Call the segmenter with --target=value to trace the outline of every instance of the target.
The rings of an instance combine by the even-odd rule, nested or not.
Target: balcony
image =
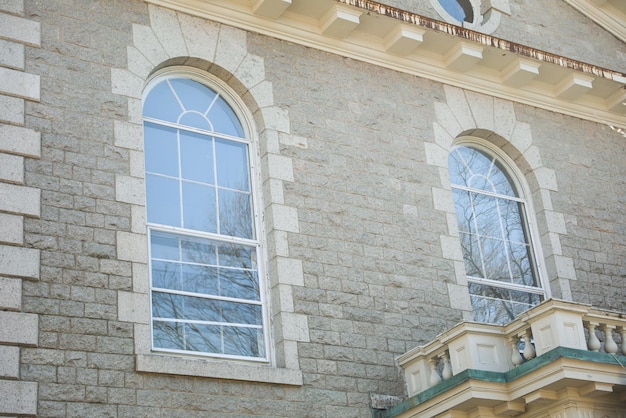
[[[548,300],[524,313],[506,325],[497,325],[463,322],[440,335],[427,345],[417,347],[401,356],[398,361],[404,372],[409,398],[389,409],[374,412],[375,418],[407,417],[444,418],[504,417],[508,416],[531,417],[581,417],[626,418],[626,314],[595,309],[587,305],[557,300]]]

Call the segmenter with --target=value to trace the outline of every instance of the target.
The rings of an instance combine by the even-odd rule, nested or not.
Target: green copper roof
[[[444,393],[449,390],[469,380],[475,380],[488,382],[501,383],[509,382],[541,368],[560,358],[576,359],[582,361],[615,365],[626,367],[626,356],[562,347],[557,347],[542,355],[532,359],[506,372],[498,372],[467,369],[412,397],[386,410],[372,410],[373,418],[393,418],[413,408],[418,405]]]

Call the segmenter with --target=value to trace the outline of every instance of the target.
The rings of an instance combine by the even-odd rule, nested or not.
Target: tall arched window
[[[539,303],[546,295],[541,285],[529,228],[527,201],[516,186],[515,178],[504,160],[488,148],[472,144],[453,147],[449,157],[448,165],[465,268],[475,320],[488,323],[507,323],[520,313]]]
[[[152,343],[154,350],[260,360],[267,360],[267,337],[263,285],[260,272],[261,252],[256,223],[251,171],[250,132],[226,88],[194,73],[167,73],[153,79],[146,88],[143,105],[147,220],[150,253]]]

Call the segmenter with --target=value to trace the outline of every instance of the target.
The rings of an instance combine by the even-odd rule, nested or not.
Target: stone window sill
[[[196,359],[154,354],[138,354],[136,358],[136,371],[143,372],[202,377],[268,383],[299,386],[303,384],[302,374],[300,370],[287,369],[268,366],[242,364],[231,362]]]

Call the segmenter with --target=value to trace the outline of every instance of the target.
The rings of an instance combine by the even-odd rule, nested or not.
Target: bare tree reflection
[[[174,247],[168,253],[176,256],[166,260],[152,259],[153,290],[152,294],[154,343],[159,348],[259,357],[264,356],[263,317],[260,301],[261,295],[257,264],[257,246],[252,244],[224,241],[170,234],[163,232],[153,232],[152,236],[166,236],[169,240],[167,245]],[[220,200],[219,219],[221,235],[252,238],[253,232],[251,203],[249,193],[233,192],[227,198]]]
[[[510,180],[494,158],[470,148],[462,147],[454,150],[449,159],[449,166],[461,245],[474,313],[475,320],[482,322],[497,323],[506,323],[522,312],[541,301],[537,293],[514,290],[498,285],[498,283],[536,287],[536,274],[530,248],[528,232],[523,221],[524,212],[523,203],[518,200]]]

